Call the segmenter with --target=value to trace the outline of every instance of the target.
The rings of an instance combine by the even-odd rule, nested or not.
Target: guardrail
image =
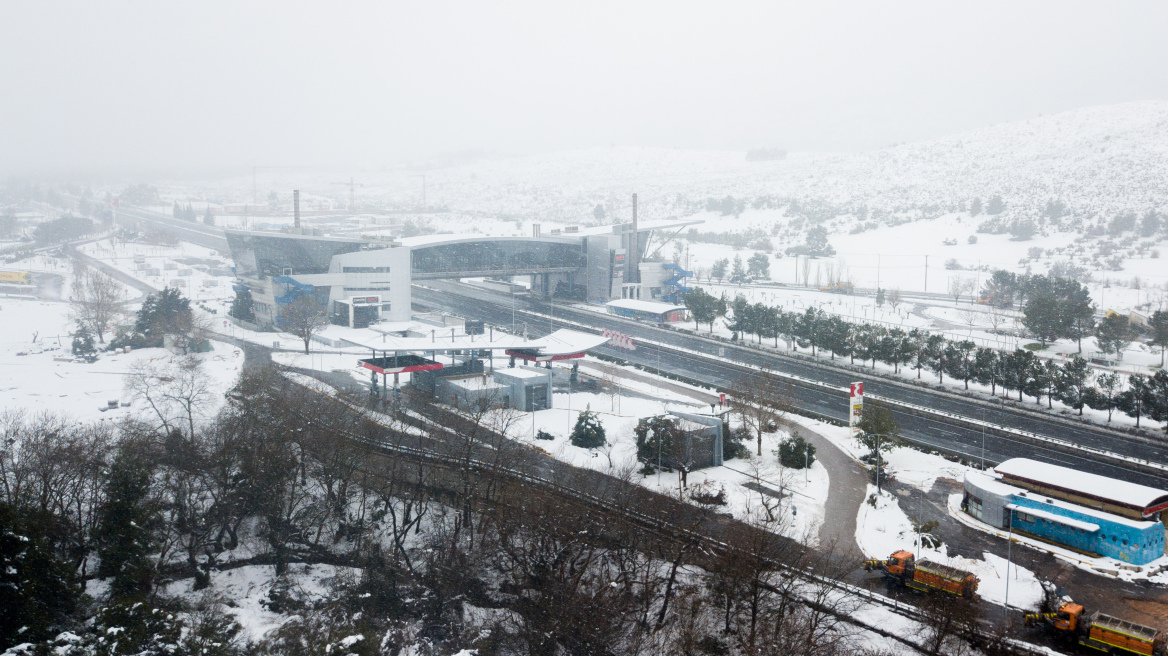
[[[1010,437],[1036,444],[1108,460],[1117,465],[1134,468],[1142,472],[1158,476],[1168,475],[1168,465],[1079,444],[1070,441],[967,417],[878,395],[868,394],[869,399],[901,408],[913,414],[937,417],[972,428],[982,428],[1000,436]],[[815,387],[828,391],[847,394],[847,388],[833,385],[794,374],[770,370],[760,366],[720,359],[700,351],[667,344],[655,340],[639,339],[638,342],[651,345],[655,348],[679,354],[708,360],[727,365],[759,372],[764,371],[807,387]],[[525,311],[538,317],[570,325],[578,329],[599,334],[599,330],[587,324],[530,311]],[[830,417],[808,409],[807,413]]]

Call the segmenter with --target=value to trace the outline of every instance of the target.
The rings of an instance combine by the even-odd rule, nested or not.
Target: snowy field
[[[174,363],[176,355],[165,349],[144,349],[125,354],[100,353],[98,360],[92,364],[73,359],[71,351],[69,308],[67,303],[4,299],[0,303],[0,325],[9,326],[0,337],[0,410],[22,410],[31,414],[45,412],[60,413],[81,421],[106,420],[114,421],[146,411],[138,404],[134,404],[126,388],[126,376],[136,367],[148,365],[167,367]],[[210,388],[203,411],[212,416],[223,403],[223,394],[235,383],[244,358],[238,350],[225,343],[212,341],[213,351],[197,355]],[[110,401],[118,401],[119,408],[103,411]]]

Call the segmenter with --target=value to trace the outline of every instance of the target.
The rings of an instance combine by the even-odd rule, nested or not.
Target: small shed
[[[607,303],[606,307],[609,314],[656,323],[680,323],[688,320],[688,312],[686,306],[654,301],[635,299],[615,299]]]

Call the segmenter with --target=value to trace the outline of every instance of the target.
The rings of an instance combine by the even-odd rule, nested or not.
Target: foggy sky
[[[1083,106],[1168,97],[1167,4],[1142,2],[788,3],[442,3],[42,2],[0,2],[0,173],[246,171],[253,165],[384,166],[445,152],[482,149],[513,154],[614,145],[725,149],[778,145],[793,150],[862,150]]]

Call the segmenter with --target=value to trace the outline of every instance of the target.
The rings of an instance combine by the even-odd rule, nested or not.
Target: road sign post
[[[863,382],[855,382],[850,384],[849,395],[849,425],[854,437],[858,432],[858,425],[862,417],[864,386]]]

